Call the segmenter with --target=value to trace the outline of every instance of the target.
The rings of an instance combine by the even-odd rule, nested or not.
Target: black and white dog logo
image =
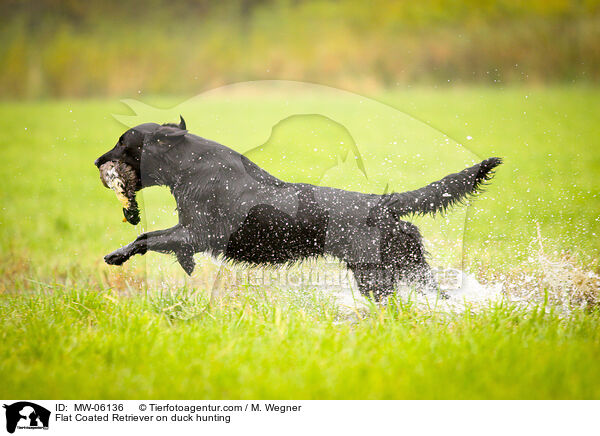
[[[31,402],[23,401],[3,406],[6,410],[6,428],[9,433],[14,433],[16,429],[48,429],[50,416],[50,411],[43,407]]]

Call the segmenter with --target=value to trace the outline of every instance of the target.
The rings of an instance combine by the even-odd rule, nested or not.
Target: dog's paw
[[[110,265],[121,265],[126,261],[128,260],[130,256],[126,251],[122,249],[119,249],[105,256],[104,259],[105,262]]]

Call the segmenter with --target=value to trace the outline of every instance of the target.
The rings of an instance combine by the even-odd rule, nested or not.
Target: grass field
[[[114,196],[101,185],[93,160],[112,146],[125,128],[110,114],[133,114],[117,100],[0,102],[1,133],[0,288],[0,398],[600,398],[600,315],[594,305],[566,312],[541,299],[527,310],[506,302],[458,314],[438,314],[399,300],[384,308],[372,307],[355,322],[345,320],[332,300],[309,288],[296,292],[237,285],[221,304],[208,306],[208,288],[183,281],[183,274],[167,256],[151,253],[118,269],[103,265],[103,255],[132,240],[143,229],[162,228],[175,222],[172,200],[164,189],[151,188],[143,197],[144,223],[137,229],[121,222],[120,208]],[[480,158],[497,155],[506,159],[488,190],[468,209],[458,209],[447,217],[419,220],[436,264],[463,267],[484,280],[510,281],[512,288],[534,287],[542,298],[550,285],[539,255],[585,274],[598,274],[600,219],[600,144],[595,130],[600,110],[600,88],[575,86],[540,88],[426,88],[391,91],[374,97],[396,109],[370,102],[367,109],[356,110],[354,97],[339,101],[334,96],[297,95],[290,100],[303,116],[281,119],[280,101],[249,93],[189,102],[182,98],[142,98],[160,117],[142,121],[174,121],[181,111],[191,131],[253,154],[259,163],[283,178],[376,192],[417,188]],[[312,155],[309,150],[353,141],[364,161],[368,178],[364,178],[352,159],[321,168],[323,154]],[[160,286],[147,278],[160,269]],[[201,264],[196,275],[211,274],[213,270]],[[518,277],[533,277],[533,283],[520,283]],[[324,108],[324,116],[315,115],[314,107]],[[576,288],[570,281],[563,289]]]

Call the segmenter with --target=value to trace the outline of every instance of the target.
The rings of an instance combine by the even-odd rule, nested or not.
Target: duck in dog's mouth
[[[103,164],[99,167],[101,181],[105,187],[112,189],[123,206],[124,221],[126,221],[133,225],[137,225],[140,221],[139,208],[136,199],[137,176],[133,168],[128,164],[118,161],[110,161]]]

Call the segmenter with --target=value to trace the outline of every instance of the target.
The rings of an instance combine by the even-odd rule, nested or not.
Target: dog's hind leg
[[[195,265],[193,255],[195,252],[189,233],[181,224],[168,229],[150,232],[141,234],[138,238],[129,244],[114,251],[104,257],[106,263],[112,265],[121,265],[131,257],[137,254],[143,255],[149,250],[164,253],[174,253],[178,261],[187,274],[192,274]]]
[[[347,266],[353,273],[355,279],[358,285],[358,288],[362,295],[368,298],[373,297],[375,301],[380,302],[387,296],[393,294],[394,290],[394,273],[392,269],[382,266],[384,265],[367,263],[351,263]]]
[[[437,292],[441,298],[448,298],[447,294],[440,290],[437,281],[431,268],[426,258],[427,253],[423,244],[423,240],[417,227],[411,223],[400,221],[394,230],[392,238],[389,239],[388,254],[387,260],[394,266],[397,281],[402,280],[415,287],[418,292],[424,293],[424,291]]]

